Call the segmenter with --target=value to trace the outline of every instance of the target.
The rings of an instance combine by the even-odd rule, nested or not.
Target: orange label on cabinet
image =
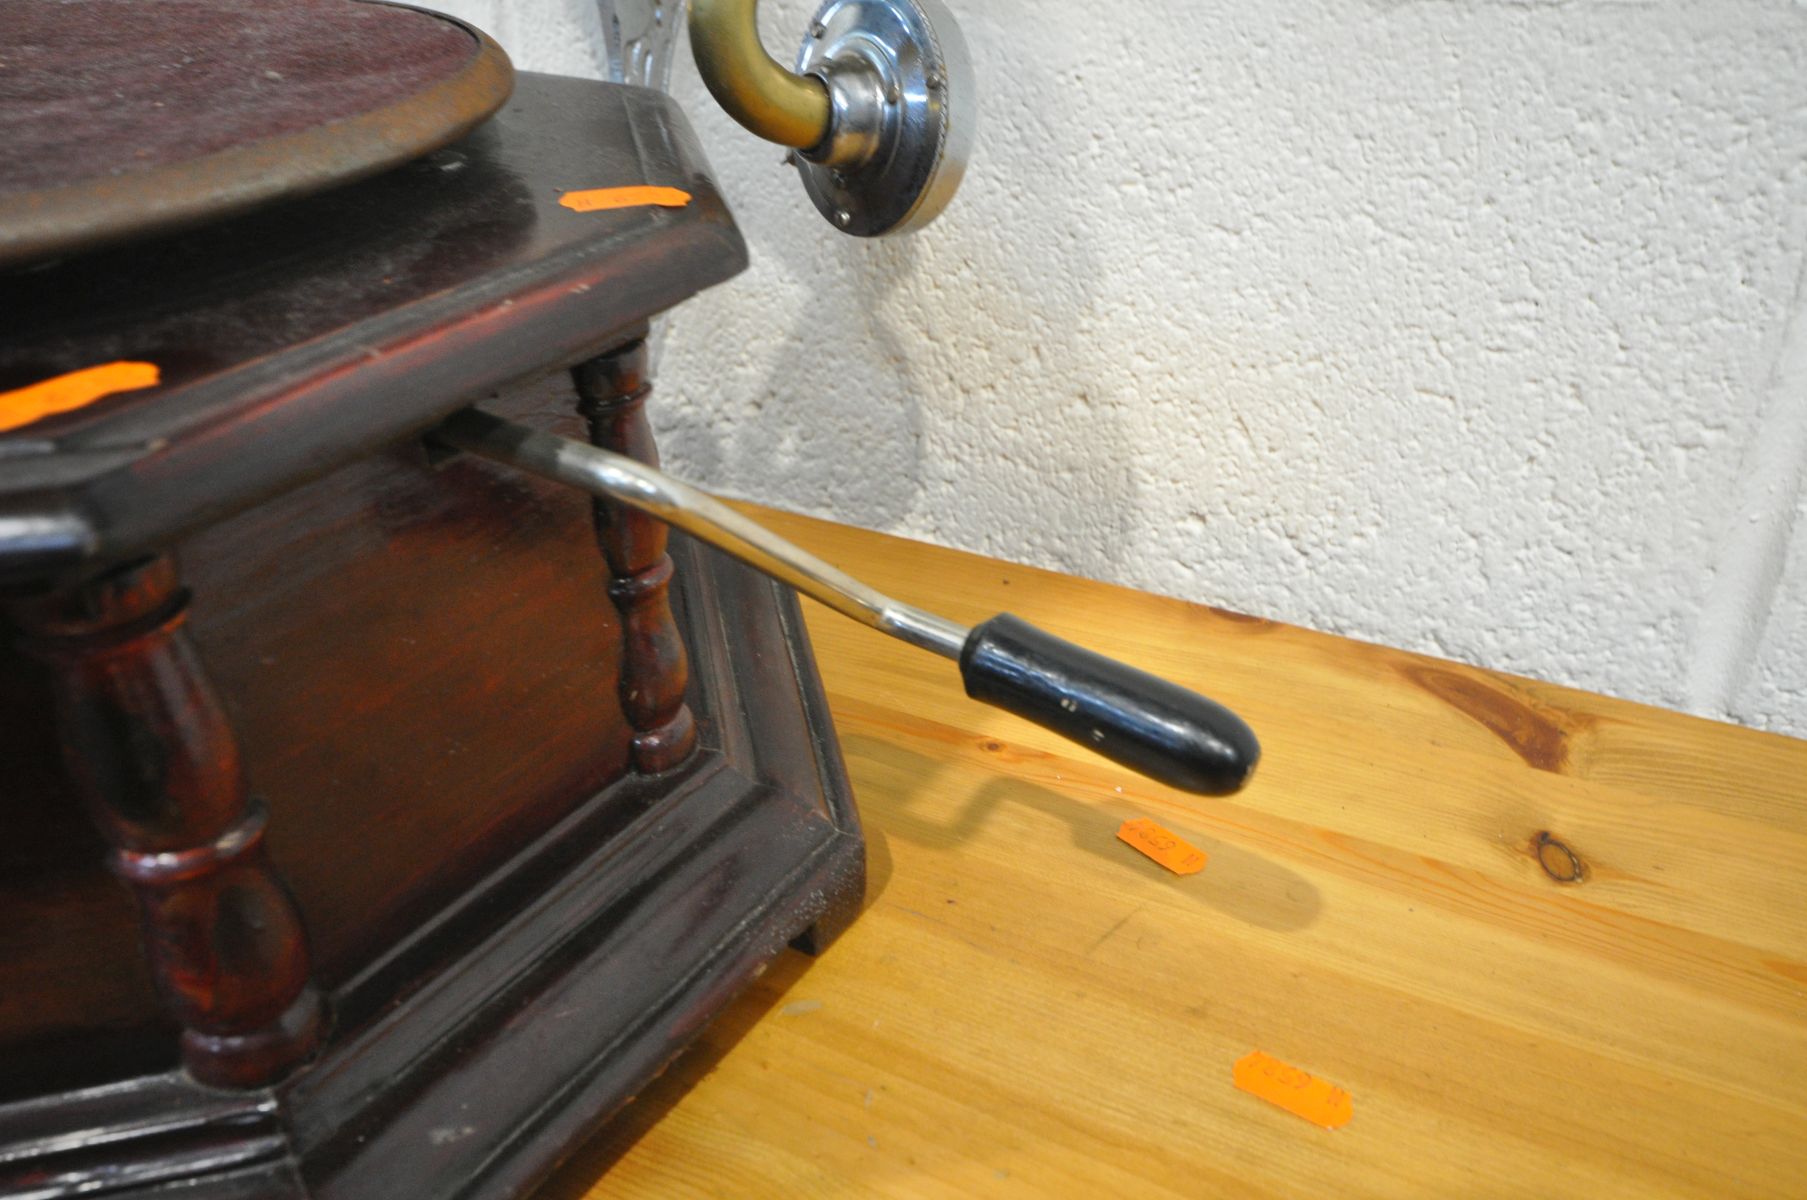
[[[1152,860],[1177,874],[1188,875],[1202,870],[1207,860],[1206,854],[1147,818],[1124,821],[1118,831],[1118,838],[1136,849]]]
[[[1352,1116],[1352,1098],[1348,1092],[1308,1073],[1256,1050],[1234,1063],[1233,1078],[1235,1086],[1326,1129],[1335,1129],[1347,1124]]]
[[[562,206],[580,213],[632,207],[656,206],[663,207],[684,207],[692,200],[691,194],[677,188],[661,186],[624,186],[566,192],[559,201]]]
[[[156,386],[160,379],[159,369],[153,364],[145,362],[117,361],[54,377],[23,388],[0,393],[0,432],[28,425],[48,416],[81,408],[111,394]]]

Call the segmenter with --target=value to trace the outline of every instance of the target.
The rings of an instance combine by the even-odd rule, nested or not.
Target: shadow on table
[[[534,1200],[580,1200],[594,1192],[606,1195],[606,1175],[625,1154],[718,1065],[743,1036],[786,996],[791,987],[808,971],[813,959],[795,951],[787,951],[774,960],[765,975],[734,1001],[652,1082],[585,1144],[578,1148],[532,1196]]]
[[[927,846],[951,846],[971,839],[993,814],[1011,805],[1031,809],[1058,819],[1070,828],[1073,845],[1125,869],[1160,879],[1168,888],[1247,924],[1279,931],[1299,930],[1313,923],[1322,905],[1318,889],[1299,874],[1252,851],[1163,817],[1159,823],[1209,855],[1208,866],[1198,874],[1183,877],[1166,871],[1117,839],[1116,832],[1122,821],[1150,815],[1130,796],[1087,802],[1001,773],[975,790],[951,821],[924,816],[918,801],[933,792],[946,762],[906,750],[891,742],[844,731],[841,744],[851,763],[872,763],[915,782],[910,788],[886,788],[886,801],[861,808],[870,839],[878,842],[880,830]],[[868,904],[877,891],[869,888]]]
[[[592,1195],[607,1195],[607,1173],[669,1112],[708,1075],[754,1026],[782,1003],[817,960],[793,949],[776,956],[765,973],[729,1004],[664,1071],[568,1158],[532,1195],[532,1200],[581,1200]],[[874,902],[890,879],[892,860],[882,832],[867,828],[867,885],[862,911]]]
[[[1300,875],[1256,853],[1164,817],[1161,824],[1210,855],[1205,871],[1188,877],[1170,874],[1115,838],[1121,821],[1147,815],[1132,796],[1088,802],[1001,773],[973,790],[950,821],[925,815],[924,798],[933,795],[947,761],[913,753],[890,742],[844,731],[840,738],[857,783],[864,765],[891,776],[860,809],[866,835],[868,883],[863,907],[870,907],[885,890],[894,870],[886,838],[893,835],[930,847],[948,847],[970,840],[993,815],[1014,805],[1057,818],[1069,828],[1074,846],[1111,862],[1117,868],[1155,878],[1174,891],[1237,920],[1266,929],[1289,931],[1308,927],[1322,907],[1319,891]],[[534,1200],[576,1200],[607,1194],[607,1173],[669,1112],[704,1079],[756,1024],[782,1003],[811,968],[814,959],[793,951],[778,956],[765,974],[722,1011],[652,1084],[577,1151],[534,1194]]]

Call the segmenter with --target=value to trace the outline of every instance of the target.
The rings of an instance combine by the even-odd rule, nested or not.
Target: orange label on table
[[[579,213],[642,206],[681,207],[688,205],[692,198],[690,193],[673,187],[657,186],[623,186],[566,192],[558,203]]]
[[[1352,1099],[1347,1091],[1257,1050],[1234,1063],[1233,1078],[1235,1086],[1326,1129],[1335,1129],[1347,1124],[1352,1117]]]
[[[0,432],[22,427],[54,414],[79,409],[111,394],[155,386],[160,378],[158,367],[148,362],[117,361],[54,377],[23,388],[0,393]]]
[[[1156,862],[1177,874],[1188,875],[1202,870],[1207,860],[1206,854],[1147,818],[1124,821],[1118,831],[1117,837]]]

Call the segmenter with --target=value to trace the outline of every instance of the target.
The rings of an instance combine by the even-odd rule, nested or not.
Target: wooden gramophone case
[[[0,1194],[142,1194],[181,1181],[184,1197],[518,1195],[651,1076],[787,943],[819,950],[858,910],[864,850],[795,600],[772,582],[608,503],[423,445],[420,433],[469,402],[649,460],[655,454],[647,420],[647,318],[743,268],[746,252],[679,111],[648,89],[525,74],[499,115],[452,145],[364,181],[166,235],[0,273],[0,391],[92,363],[152,362],[162,382],[0,436],[0,814]],[[689,204],[583,213],[558,203],[569,189],[642,184],[681,189]]]

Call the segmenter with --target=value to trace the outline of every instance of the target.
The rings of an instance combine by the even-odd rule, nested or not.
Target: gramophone
[[[0,24],[0,806],[9,832],[0,850],[0,1194],[455,1197],[520,1195],[658,1072],[775,954],[823,949],[858,915],[865,877],[861,831],[793,592],[957,662],[966,689],[1181,788],[1233,790],[1259,753],[1247,727],[1213,702],[1002,616],[970,629],[887,599],[660,470],[648,419],[648,320],[743,268],[747,252],[682,114],[660,88],[678,9],[623,0],[608,17],[619,83],[517,74],[493,40],[451,17],[362,0],[14,0]],[[692,43],[709,89],[743,124],[789,147],[808,196],[836,230],[873,237],[926,225],[953,195],[971,138],[972,77],[951,18],[930,0],[827,0],[789,72],[758,46],[752,0],[704,0],[691,10]]]

